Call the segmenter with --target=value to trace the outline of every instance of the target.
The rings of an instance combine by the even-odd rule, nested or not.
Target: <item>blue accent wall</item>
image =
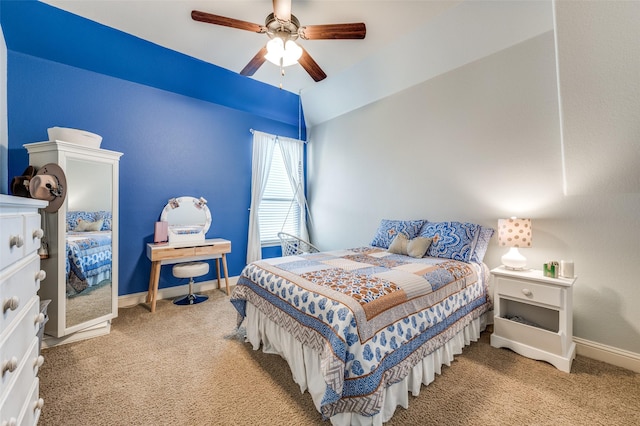
[[[270,86],[228,70],[162,47],[125,33],[34,0],[9,1],[0,0],[0,20],[8,50],[14,51],[131,81],[223,105],[292,125],[298,126],[299,95]]]
[[[152,241],[154,224],[168,199],[182,194],[207,198],[213,221],[208,238],[221,237],[232,241],[232,252],[228,257],[229,275],[238,275],[244,266],[246,257],[251,178],[251,128],[290,137],[298,137],[298,96],[184,56],[112,30],[107,33],[116,35],[113,43],[100,41],[106,27],[75,17],[69,21],[68,14],[40,3],[2,1],[2,29],[7,41],[7,92],[9,143],[9,178],[21,173],[28,164],[28,154],[23,144],[47,140],[47,128],[57,126],[83,129],[103,136],[102,148],[123,152],[120,164],[120,200],[119,295],[146,292],[151,264],[146,257],[146,244]],[[18,16],[26,26],[26,13],[33,8],[54,20],[46,25],[83,36],[85,45],[95,35],[105,56],[116,62],[113,50],[137,66],[116,74],[108,61],[104,73],[99,67],[85,66],[96,58],[84,58],[72,39],[68,41],[78,57],[61,58],[47,52],[46,47],[32,48],[28,46],[51,43],[45,39],[55,37],[45,28],[27,36],[43,38],[22,45],[20,23],[10,20]],[[170,266],[164,266],[161,275],[160,288],[185,284],[171,275]],[[17,13],[14,3],[30,5]],[[141,50],[150,49],[145,56],[138,56],[138,42]],[[214,279],[215,267],[206,278]],[[277,254],[271,248],[265,256]],[[166,69],[162,64],[176,62]],[[80,21],[80,29],[71,27]],[[54,21],[62,16],[60,26]],[[7,15],[8,3],[13,11]],[[276,113],[271,106],[278,105]]]

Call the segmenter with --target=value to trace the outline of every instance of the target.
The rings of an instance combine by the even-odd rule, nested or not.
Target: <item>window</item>
[[[264,194],[261,200],[259,212],[260,241],[262,246],[275,245],[280,243],[277,234],[282,231],[294,235],[299,235],[301,210],[299,204],[295,201],[296,193],[295,188],[291,187],[281,150],[280,142],[276,140],[276,145],[274,150]],[[298,164],[297,170],[298,176],[298,181],[302,182],[302,165]]]
[[[306,224],[307,205],[304,192],[304,146],[302,141],[295,139],[273,135],[253,130],[251,197],[247,246],[247,263],[262,259],[262,246],[279,245],[278,232],[284,231],[308,240]]]

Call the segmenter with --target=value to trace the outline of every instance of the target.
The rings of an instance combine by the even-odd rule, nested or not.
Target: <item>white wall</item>
[[[432,220],[469,220],[495,227],[498,218],[514,215],[538,218],[549,216],[548,211],[562,199],[562,175],[553,32],[547,33],[502,51],[313,128],[310,145],[309,192],[315,227],[314,239],[322,246],[369,243],[381,218],[422,218]]]
[[[609,9],[601,2],[561,2],[557,14],[561,76],[563,127],[560,120],[553,30],[464,66],[310,129],[309,197],[314,223],[311,239],[322,249],[356,246],[369,243],[381,218],[423,218],[433,220],[466,220],[495,227],[499,218],[514,215],[533,218],[533,248],[521,250],[529,260],[529,266],[539,269],[546,260],[573,259],[579,279],[574,289],[574,336],[640,356],[640,264],[637,260],[640,248],[640,199],[634,177],[624,175],[640,169],[634,150],[638,148],[637,116],[639,96],[634,92],[617,105],[604,120],[602,114],[610,105],[585,105],[590,99],[606,99],[626,85],[637,87],[637,58],[624,62],[607,43],[588,48],[579,55],[573,46],[583,33],[596,32],[589,37],[629,43],[640,38],[640,31],[631,23],[638,22],[637,4],[620,3]],[[584,170],[581,147],[585,140],[575,134],[587,126],[593,135],[611,134],[604,146],[599,139],[590,143],[598,147]],[[592,83],[565,89],[579,71],[585,73],[597,64]],[[491,268],[499,265],[503,250],[497,247],[495,236],[485,259]],[[608,152],[624,152],[626,174],[610,163]],[[610,182],[601,190],[591,190],[587,177],[597,176]],[[610,24],[592,28],[588,20],[597,14]],[[578,11],[584,8],[595,9],[584,18]],[[609,38],[623,27],[628,33]],[[566,59],[561,55],[566,48],[573,53]],[[620,81],[635,74],[633,82]]]
[[[640,2],[578,2],[558,1],[556,5],[558,60],[566,170],[567,195],[557,215],[567,217],[559,230],[580,259],[581,276],[575,291],[574,329],[576,335],[597,342],[640,353],[640,261],[640,126]]]
[[[619,194],[639,194],[640,187],[640,82],[640,2],[590,2],[586,3],[561,1],[557,3],[558,48],[567,172],[567,192],[572,195]]]

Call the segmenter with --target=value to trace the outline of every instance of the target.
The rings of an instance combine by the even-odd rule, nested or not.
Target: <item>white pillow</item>
[[[100,231],[102,227],[104,220],[102,219],[98,220],[94,222],[89,221],[79,218],[77,224],[77,225],[74,231],[82,232],[91,231]]]

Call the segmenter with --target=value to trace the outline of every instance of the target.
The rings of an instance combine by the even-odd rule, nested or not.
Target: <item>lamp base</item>
[[[506,269],[513,270],[522,270],[526,269],[526,258],[521,255],[517,247],[511,247],[507,253],[502,256],[501,260],[503,265]]]
[[[529,269],[526,267],[511,267],[503,264],[502,267],[507,270],[518,271],[524,271]]]

